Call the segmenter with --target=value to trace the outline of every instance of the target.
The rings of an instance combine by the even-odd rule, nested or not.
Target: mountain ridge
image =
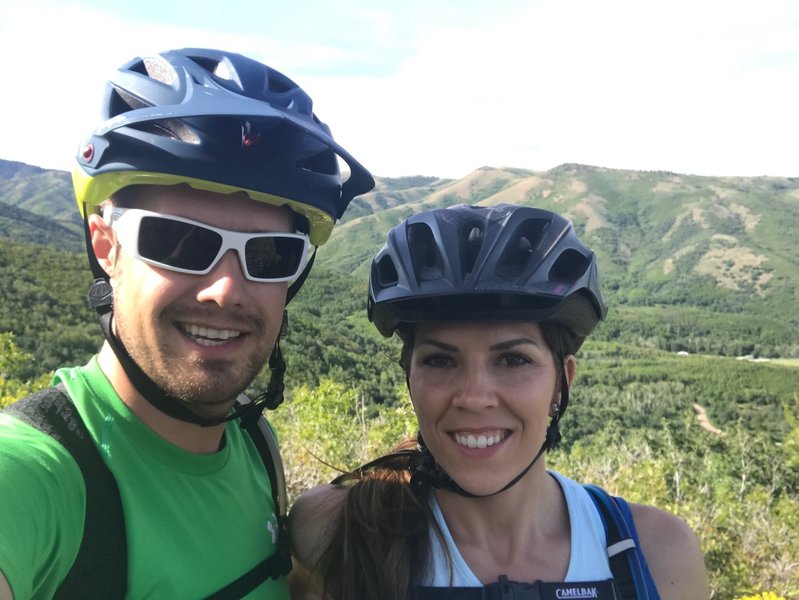
[[[440,184],[436,189],[409,202],[377,207],[372,202],[373,192],[364,196],[361,202],[375,209],[370,213],[364,212],[337,227],[320,257],[322,262],[344,270],[357,271],[368,255],[352,253],[351,244],[335,244],[342,238],[353,236],[375,240],[380,236],[366,236],[364,229],[386,230],[413,212],[464,202],[484,205],[506,202],[538,206],[559,212],[572,219],[578,229],[593,245],[610,272],[624,266],[634,268],[650,280],[667,280],[688,269],[698,277],[709,276],[716,284],[738,292],[764,293],[772,277],[799,275],[799,265],[792,253],[790,225],[799,226],[799,179],[767,177],[726,178],[677,175],[669,172],[625,171],[569,164],[544,172],[481,168],[461,179]]]
[[[799,264],[793,247],[792,233],[799,224],[799,178],[763,177],[714,177],[676,174],[668,171],[630,171],[568,163],[546,171],[484,166],[457,180],[421,176],[394,178],[376,177],[375,189],[355,200],[333,232],[330,243],[319,250],[319,263],[347,272],[361,272],[383,240],[386,231],[416,211],[462,203],[486,205],[508,202],[551,209],[573,220],[578,231],[597,252],[609,283],[619,286],[631,276],[638,283],[671,283],[688,273],[734,292],[766,296],[777,287],[799,280]],[[35,216],[40,226],[53,219],[58,227],[80,234],[81,220],[75,209],[68,173],[0,159],[0,203],[20,209],[19,221],[30,224]],[[8,224],[14,220],[7,209],[1,215],[3,237],[32,242],[30,231],[16,237]],[[43,241],[57,247],[63,245],[58,236],[47,235]],[[347,237],[347,243],[335,243]]]
[[[364,294],[370,261],[383,244],[388,230],[415,212],[462,203],[486,205],[509,202],[553,210],[571,218],[579,235],[597,253],[603,288],[612,312],[596,332],[599,339],[618,340],[665,349],[732,356],[747,354],[787,358],[799,358],[799,261],[793,239],[799,224],[799,178],[761,177],[708,177],[660,171],[630,171],[569,163],[544,171],[484,166],[457,180],[431,177],[376,178],[375,189],[355,200],[333,232],[329,243],[320,248],[307,288],[328,286],[322,279],[335,280],[345,293]],[[59,251],[81,251],[81,226],[67,174],[0,160],[0,237],[10,243],[39,243]],[[353,303],[353,315],[337,315],[364,329]]]

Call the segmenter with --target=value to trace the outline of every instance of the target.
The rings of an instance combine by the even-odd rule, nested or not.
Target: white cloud
[[[207,47],[230,48],[251,56],[268,55],[277,62],[294,63],[297,59],[288,47],[272,46],[263,39],[233,34],[164,26],[145,22],[128,22],[67,4],[16,3],[0,7],[0,55],[15,58],[6,67],[6,78],[0,106],[0,157],[51,168],[71,170],[80,137],[96,125],[105,81],[114,70],[132,58],[171,48],[188,47]],[[326,53],[310,45],[304,55]],[[67,25],[80,22],[80,30]]]
[[[637,2],[625,0],[603,2],[541,0],[520,8],[518,3],[485,19],[426,19],[424,28],[410,29],[405,20],[392,25],[385,14],[371,9],[350,13],[360,28],[367,18],[383,30],[387,45],[375,47],[369,61],[392,60],[391,49],[407,31],[401,52],[412,50],[397,69],[385,68],[380,77],[336,75],[336,68],[364,49],[303,36],[299,27],[294,45],[265,36],[246,36],[113,21],[91,12],[76,14],[76,8],[53,9],[48,20],[35,19],[34,9],[15,8],[15,27],[2,25],[9,15],[0,13],[0,52],[20,59],[10,65],[19,93],[3,93],[1,157],[68,169],[82,122],[92,121],[101,92],[102,76],[135,54],[191,44],[234,49],[274,65],[306,88],[315,101],[316,111],[331,127],[336,138],[374,173],[385,176],[425,174],[458,178],[483,165],[545,169],[567,161],[611,167],[729,175],[799,175],[792,146],[799,135],[795,106],[799,103],[799,6],[791,2]],[[81,22],[81,35],[62,25],[66,22]],[[349,36],[361,38],[356,28]]]
[[[369,165],[378,174],[394,175],[420,173],[458,177],[483,164],[545,169],[563,162],[580,162],[609,167],[671,170],[704,174],[745,175],[769,174],[794,175],[799,171],[791,146],[799,134],[796,112],[799,68],[799,36],[787,13],[799,14],[789,4],[760,4],[754,13],[741,4],[718,3],[558,2],[541,2],[525,13],[510,15],[508,22],[471,30],[440,29],[420,42],[415,53],[392,80],[350,82],[358,96],[372,98],[366,105],[335,102],[342,88],[326,90],[325,106],[335,105],[335,114],[345,116],[348,134],[372,161]]]

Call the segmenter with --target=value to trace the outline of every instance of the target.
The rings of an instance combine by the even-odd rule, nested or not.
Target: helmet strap
[[[555,448],[561,440],[562,436],[559,430],[559,422],[566,410],[569,400],[569,382],[566,374],[565,363],[563,363],[561,375],[561,382],[560,401],[557,405],[558,409],[552,417],[549,425],[547,429],[544,445],[546,450],[551,450]]]
[[[95,306],[92,302],[92,294],[95,290],[95,286],[100,279],[108,281],[108,275],[100,265],[97,259],[93,249],[89,224],[89,207],[84,202],[83,206],[84,224],[84,239],[85,241],[89,266],[95,279],[95,283],[90,290],[89,301],[90,307],[95,308]]]
[[[315,260],[316,252],[316,246],[314,250],[300,275],[290,285],[287,292],[286,305],[291,301],[304,283],[310,271]],[[285,328],[285,317],[283,327]]]
[[[256,397],[254,401],[246,404],[236,405],[232,413],[226,417],[213,419],[203,417],[190,410],[182,401],[168,393],[159,386],[144,372],[130,355],[122,342],[114,333],[111,326],[113,314],[110,309],[99,315],[100,324],[104,335],[131,383],[140,395],[158,410],[176,419],[206,427],[212,427],[241,417],[241,426],[245,427],[260,416],[264,408],[274,409],[283,401],[283,376],[285,365],[279,345],[279,337],[269,360],[271,371],[270,381],[266,391]]]

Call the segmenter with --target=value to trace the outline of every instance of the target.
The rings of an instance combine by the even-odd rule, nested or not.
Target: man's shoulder
[[[56,370],[53,376],[52,385],[56,385],[63,386],[67,394],[75,400],[77,390],[81,392],[90,388],[98,388],[101,392],[106,393],[110,385],[100,366],[98,359],[98,355],[93,355],[85,365],[65,366]]]
[[[77,552],[80,542],[85,510],[85,486],[80,469],[69,451],[52,436],[8,412],[0,412],[0,567],[9,583],[13,584],[21,597],[29,597],[34,587],[54,585],[67,571]],[[40,573],[50,573],[40,580]]]
[[[68,450],[44,429],[33,424],[14,411],[18,406],[11,405],[10,410],[0,411],[0,470],[3,474],[3,478],[10,476],[12,472],[26,472],[31,468],[41,469],[51,477],[62,471],[67,478],[80,477],[80,471],[74,459]],[[30,401],[32,397],[27,397],[17,402]]]

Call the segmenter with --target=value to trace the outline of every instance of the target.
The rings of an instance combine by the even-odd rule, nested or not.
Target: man
[[[283,365],[277,344],[286,306],[310,268],[308,247],[323,244],[353,196],[369,191],[375,183],[367,171],[333,140],[327,127],[313,115],[311,99],[286,76],[240,55],[206,49],[183,49],[129,62],[107,84],[102,124],[82,143],[73,179],[79,208],[85,217],[90,262],[97,278],[88,298],[98,312],[106,342],[87,366],[58,370],[54,382],[58,387],[16,403],[27,408],[0,415],[0,600],[60,597],[195,598],[288,598],[282,515],[277,494],[280,467],[269,429],[259,417],[262,406],[280,403]],[[61,440],[84,426],[92,443],[89,454],[103,458],[95,471],[111,470],[111,485],[100,486],[89,461]],[[268,360],[273,371],[269,389],[257,403],[240,396]],[[347,163],[351,177],[342,183],[337,161]],[[75,406],[75,421],[60,417]]]

